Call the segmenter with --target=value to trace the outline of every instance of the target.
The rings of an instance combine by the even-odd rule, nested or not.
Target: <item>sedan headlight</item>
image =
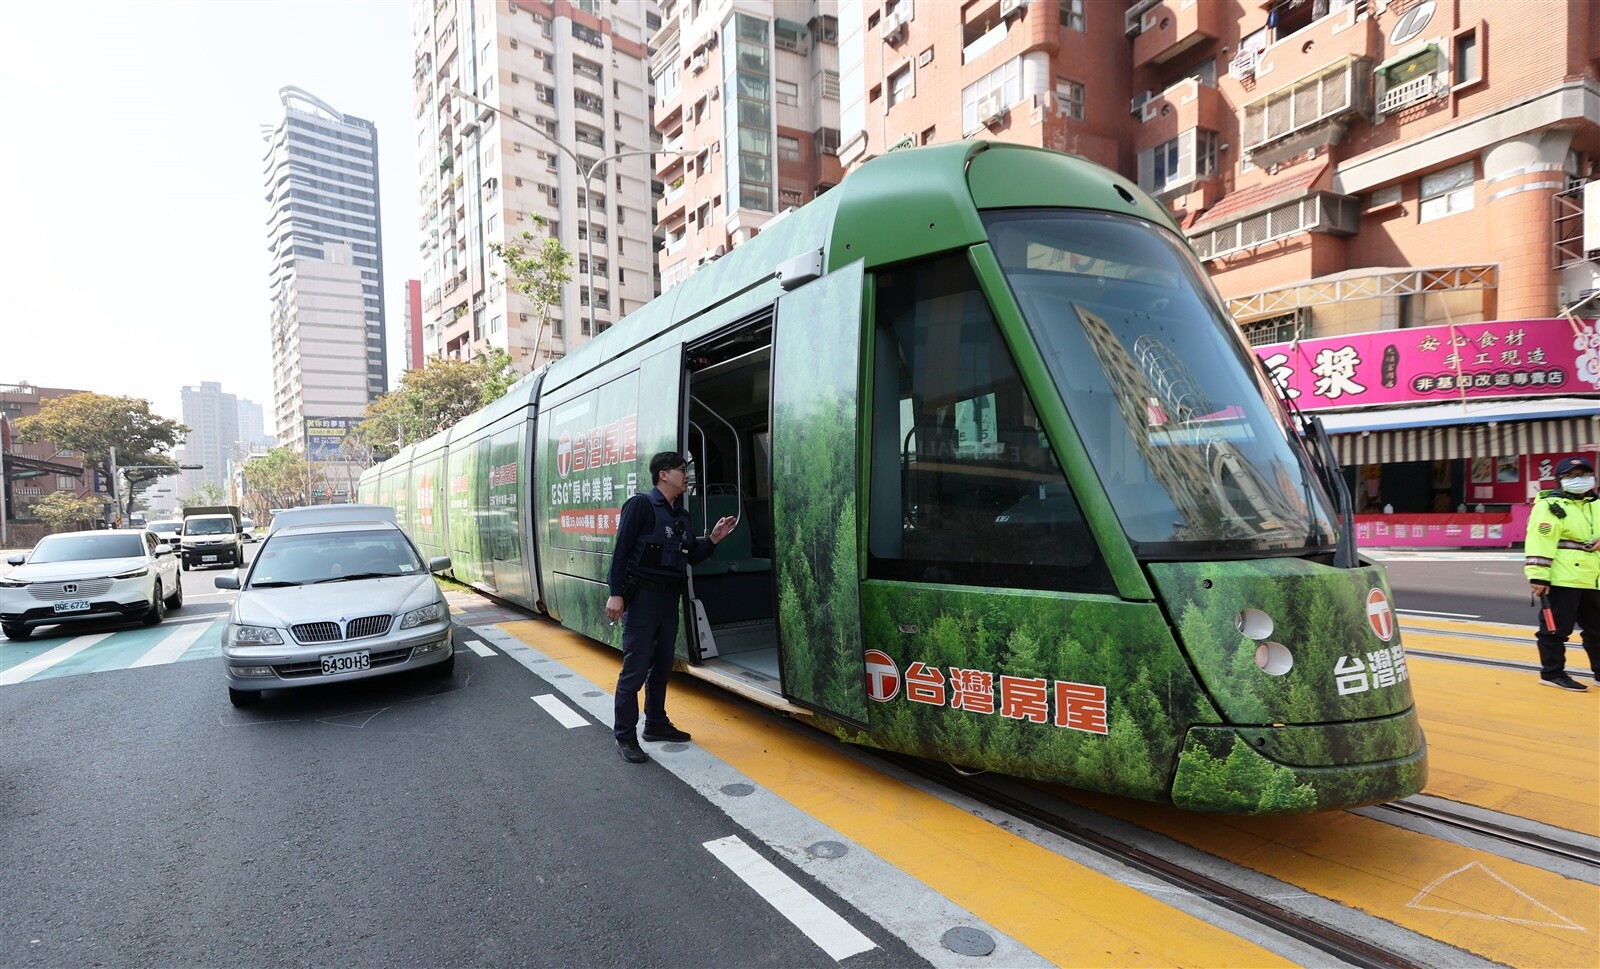
[[[236,646],[259,645],[278,645],[284,643],[277,629],[272,627],[234,624],[229,627],[230,643]]]
[[[112,579],[124,579],[135,578],[147,575],[150,571],[148,567],[141,567],[133,570],[117,574],[111,576]]]
[[[436,602],[427,606],[407,612],[402,618],[400,628],[405,629],[441,621],[447,614],[446,606],[442,603]]]

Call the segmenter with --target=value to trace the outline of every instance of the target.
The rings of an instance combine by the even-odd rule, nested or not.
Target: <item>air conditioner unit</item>
[[[904,37],[906,25],[909,18],[899,9],[885,16],[880,26],[880,34],[885,43],[896,43]]]
[[[980,124],[988,125],[1002,118],[1006,110],[1001,93],[995,92],[979,98],[976,104],[976,113]]]
[[[529,314],[525,312],[521,312],[519,315],[519,322],[527,322],[529,318]]]
[[[1250,48],[1243,48],[1236,55],[1230,63],[1229,71],[1230,77],[1239,81],[1249,77],[1254,77],[1258,63],[1261,51]]]
[[[1135,95],[1130,102],[1130,114],[1136,116],[1140,115],[1145,104],[1154,98],[1154,92],[1148,90]]]
[[[1006,18],[1014,14],[1019,14],[1027,7],[1029,0],[1001,0],[999,11],[1001,17]]]
[[[693,55],[691,63],[691,69],[693,73],[697,74],[706,69],[709,63],[709,57],[706,52],[702,51]]]

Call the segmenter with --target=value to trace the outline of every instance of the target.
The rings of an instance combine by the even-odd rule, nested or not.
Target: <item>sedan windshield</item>
[[[105,559],[141,557],[145,554],[145,545],[140,535],[130,534],[99,534],[90,532],[46,537],[39,542],[28,560],[29,564],[40,564]]]
[[[422,571],[422,564],[404,535],[397,529],[301,534],[277,534],[263,545],[250,574],[249,588],[304,585],[328,581],[415,574]]]
[[[1333,540],[1328,505],[1272,391],[1193,255],[1166,231],[1131,217],[1063,210],[989,212],[985,217],[993,249],[1127,534],[1141,557],[1198,557],[1279,550],[1325,549]]]

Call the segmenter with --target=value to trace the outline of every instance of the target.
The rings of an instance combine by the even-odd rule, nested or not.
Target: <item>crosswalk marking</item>
[[[73,638],[10,669],[0,672],[0,686],[18,683],[26,680],[40,672],[66,660],[88,648],[110,637],[113,633],[101,633]]]
[[[137,668],[175,662],[204,634],[211,629],[214,623],[194,623],[176,629],[135,661],[128,668]]]
[[[530,697],[556,720],[568,729],[585,726],[590,723],[584,717],[563,703],[553,693]]]
[[[876,948],[873,942],[735,835],[702,845],[836,961]]]

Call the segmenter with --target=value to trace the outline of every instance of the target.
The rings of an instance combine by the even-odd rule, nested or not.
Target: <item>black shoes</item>
[[[636,741],[626,741],[618,739],[617,744],[621,757],[630,764],[640,764],[648,762],[650,758],[641,748]]]
[[[1565,673],[1557,677],[1541,679],[1542,684],[1548,686],[1574,692],[1586,692],[1589,688],[1579,683]],[[649,733],[645,737],[649,740]]]
[[[642,736],[644,740],[654,742],[685,742],[691,740],[691,735],[687,732],[677,728],[670,723],[660,727],[645,726]]]

